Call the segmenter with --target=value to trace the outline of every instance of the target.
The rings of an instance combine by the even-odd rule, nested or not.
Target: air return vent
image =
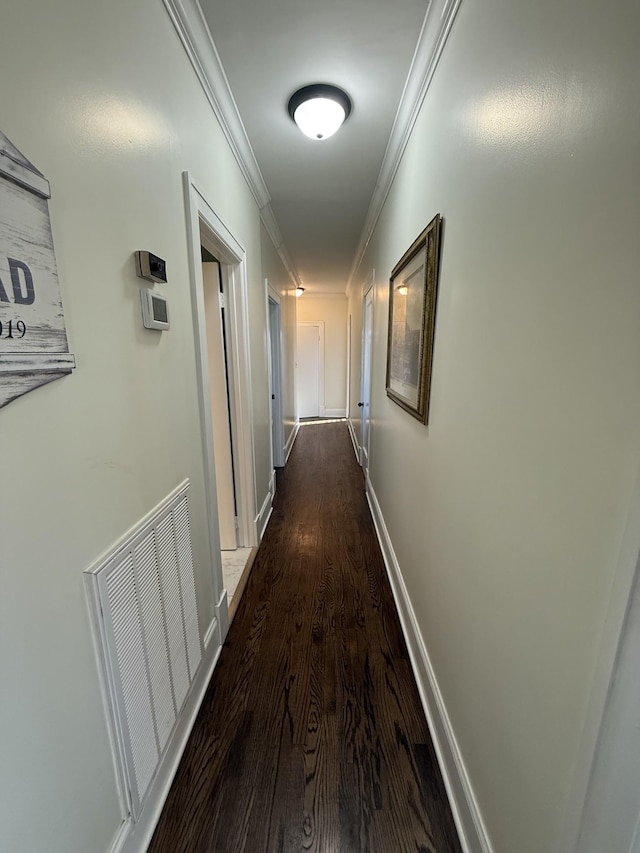
[[[188,485],[186,481],[164,501],[100,564],[86,573],[89,596],[106,688],[109,718],[120,764],[119,771],[133,820],[137,819],[144,805],[145,797],[163,756],[202,656],[197,614],[187,493]]]

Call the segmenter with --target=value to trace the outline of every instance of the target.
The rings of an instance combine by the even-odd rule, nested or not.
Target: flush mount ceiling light
[[[294,93],[289,100],[288,107],[289,114],[304,134],[313,140],[323,140],[333,135],[340,127],[349,115],[351,111],[351,100],[345,92],[337,87],[326,84],[314,84],[302,88]]]
[[[296,297],[300,297],[304,292],[305,290],[306,289],[301,286],[299,286],[295,289],[295,293]]]

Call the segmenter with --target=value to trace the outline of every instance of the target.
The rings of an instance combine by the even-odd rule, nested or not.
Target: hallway
[[[409,662],[346,424],[344,422],[303,425],[288,463],[279,476],[274,511],[150,847],[150,853],[213,853],[314,850],[320,853],[405,853],[455,853],[460,847]]]

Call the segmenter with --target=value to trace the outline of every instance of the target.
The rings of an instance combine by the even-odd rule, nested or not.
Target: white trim
[[[265,530],[272,513],[272,506],[275,493],[276,473],[273,469],[270,480],[269,489],[259,513],[256,519],[256,523],[259,535],[259,541],[262,540]]]
[[[375,228],[421,109],[443,50],[462,0],[431,0],[422,27],[385,153],[358,246],[352,265],[346,289],[348,294]]]
[[[272,286],[267,278],[264,279],[267,294],[267,298],[270,298],[279,305],[281,306],[282,298],[279,292]]]
[[[216,663],[221,651],[221,646],[205,648],[204,654],[185,703],[167,747],[165,755],[148,792],[145,806],[137,823],[127,822],[121,827],[112,847],[111,853],[144,853],[148,848],[190,735]]]
[[[271,206],[271,198],[250,143],[211,34],[197,0],[163,0],[173,25],[240,168],[257,203],[262,221],[276,250],[295,285],[300,285],[300,278],[288,253]],[[391,132],[383,161],[346,288],[347,294],[376,225],[427,92],[462,0],[431,0],[423,24]]]
[[[212,620],[204,635],[203,642],[204,649],[208,649],[211,642],[217,639],[218,644],[220,644],[219,631],[219,622],[216,615]]]
[[[200,6],[197,0],[163,0],[174,27],[243,175],[257,203],[261,219],[277,251],[295,286],[301,285],[300,279],[285,246],[281,232],[272,210],[270,195],[250,143],[236,103],[214,42]]]
[[[299,430],[300,424],[297,419],[287,441],[285,447],[285,465],[286,465],[292,450]]]
[[[260,209],[270,202],[270,196],[248,138],[218,53],[199,4],[196,0],[163,0],[165,6],[180,40],[238,164]]]
[[[238,509],[240,546],[253,547],[258,544],[257,532],[253,522],[256,506],[255,475],[255,455],[252,416],[252,402],[251,359],[249,345],[248,294],[246,262],[244,253],[241,262],[231,266],[232,260],[223,258],[222,274],[228,299],[227,324],[230,329],[230,344],[227,351],[230,358],[229,378],[234,416],[231,420],[234,449],[234,472],[239,489],[236,494]]]
[[[224,589],[219,604],[216,605],[216,613],[217,625],[219,633],[219,641],[221,645],[224,643],[228,632],[230,623],[229,612],[229,605],[227,591],[228,590]]]
[[[347,356],[346,360],[347,364],[346,379],[345,413],[345,417],[350,418],[351,384],[351,354],[352,344],[351,340],[352,330],[352,317],[350,313],[348,313],[347,318],[346,342],[347,346]]]
[[[477,803],[432,665],[429,658],[378,501],[368,476],[366,480],[366,493],[406,642],[414,674],[429,727],[454,818],[464,853],[493,853],[493,849]]]
[[[131,818],[126,818],[119,828],[109,848],[108,853],[122,853],[122,852],[127,841],[128,835],[131,830],[132,822]]]
[[[601,631],[599,650],[588,703],[580,737],[579,748],[570,794],[565,812],[561,834],[555,849],[559,853],[574,853],[577,849],[584,821],[589,785],[594,769],[594,762],[600,733],[604,720],[610,691],[615,678],[618,650],[622,641],[624,628],[640,554],[640,475],[636,479],[605,616]]]
[[[247,308],[246,254],[244,249],[219,218],[194,184],[188,172],[183,174],[189,241],[190,277],[195,340],[202,446],[210,546],[210,563],[214,570],[214,590],[216,598],[220,598],[223,588],[212,438],[211,411],[209,396],[208,367],[201,259],[201,244],[209,243],[220,263],[224,281],[228,291],[228,309],[232,331],[229,350],[230,360],[229,380],[232,386],[234,461],[237,489],[240,545],[250,547],[257,545],[257,530],[255,524],[254,450],[251,417],[251,389],[249,343]]]
[[[346,410],[343,408],[325,408],[324,412],[324,416],[328,418],[346,418]]]
[[[269,419],[271,446],[271,467],[282,467],[284,463],[284,421],[282,375],[282,303],[280,294],[271,286],[269,280],[265,277],[265,302],[267,333],[268,395]],[[271,303],[274,303],[277,321],[272,328],[271,316]],[[276,410],[276,418],[273,417],[274,401]],[[276,349],[276,359],[272,357]]]
[[[350,416],[347,420],[349,432],[351,439],[356,459],[359,465],[361,464],[360,457],[360,449],[357,440],[356,435],[351,417]]]
[[[375,269],[372,269],[370,278],[363,288],[363,293],[361,303],[362,318],[361,329],[361,359],[360,382],[360,401],[365,405],[360,408],[360,438],[358,442],[360,453],[360,464],[367,473],[370,466],[371,428],[371,397],[373,377],[373,339],[375,327]],[[366,334],[367,330],[366,317],[366,309],[369,296],[371,296],[370,343],[367,348]],[[366,374],[365,361],[368,355],[369,361],[368,389],[364,387]],[[365,418],[367,422],[367,438],[365,447],[364,436]]]
[[[260,210],[260,214],[261,220],[280,258],[292,281],[294,288],[302,285],[301,280],[284,244],[284,239],[282,235],[270,203],[263,206]]]

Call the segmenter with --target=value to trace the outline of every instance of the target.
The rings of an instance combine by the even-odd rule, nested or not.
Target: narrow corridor
[[[289,461],[279,477],[274,512],[153,839],[149,853],[240,853],[316,851],[320,853],[451,853],[461,850],[412,674],[346,423],[304,424]]]

